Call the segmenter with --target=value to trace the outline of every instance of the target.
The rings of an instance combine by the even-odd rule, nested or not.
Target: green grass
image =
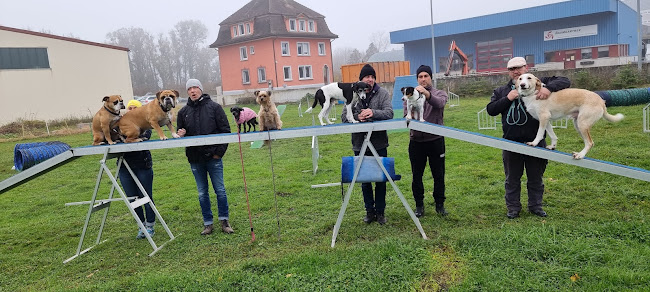
[[[75,254],[88,206],[63,206],[68,202],[89,200],[92,194],[101,156],[86,156],[73,161],[0,195],[0,291],[32,290],[180,290],[257,291],[280,290],[303,291],[406,291],[410,290],[497,291],[644,291],[650,282],[650,200],[649,183],[550,161],[545,177],[545,209],[550,216],[542,219],[524,211],[519,219],[507,220],[503,194],[503,173],[500,150],[447,138],[447,218],[435,216],[431,195],[425,198],[427,213],[420,221],[429,239],[424,241],[391,187],[387,192],[386,226],[361,222],[364,213],[360,187],[356,186],[334,249],[330,247],[332,230],[341,205],[341,193],[338,187],[311,189],[310,185],[340,181],[340,157],[352,155],[349,134],[320,136],[319,172],[311,175],[310,137],[279,140],[272,143],[276,196],[275,196],[268,148],[250,149],[249,143],[242,144],[249,199],[256,240],[252,243],[238,145],[231,143],[224,159],[225,179],[234,234],[216,233],[207,237],[199,236],[202,224],[195,183],[182,149],[154,150],[154,198],[159,211],[177,237],[154,256],[147,256],[152,250],[147,241],[134,239],[138,229],[123,203],[112,204],[103,237],[107,241],[66,264],[61,262]],[[642,105],[610,108],[610,113],[625,113],[626,119],[616,124],[600,121],[592,129],[596,145],[587,156],[650,170],[650,137],[642,131]],[[396,171],[403,179],[397,183],[410,205],[414,205],[410,190],[411,175],[407,152],[408,131],[390,132],[389,156],[396,157]],[[445,110],[445,125],[477,132],[476,113],[488,103],[487,97],[461,99],[461,106]],[[582,141],[570,124],[568,129],[557,129],[560,151],[571,152],[582,148]],[[15,142],[0,143],[0,181],[10,177]],[[311,126],[311,116],[298,117],[297,106],[289,103],[283,117],[285,128]],[[90,132],[52,138],[77,147],[91,144]],[[102,212],[93,214],[84,247],[94,244]],[[161,225],[157,223],[155,241],[161,245],[167,238]],[[110,186],[104,178],[100,196],[106,197]],[[501,136],[501,129],[481,131],[485,135]],[[428,177],[426,187],[429,194],[432,187]],[[524,206],[527,197],[525,191],[521,194]],[[570,277],[576,274],[581,277],[574,282]],[[234,132],[237,127],[229,116]]]

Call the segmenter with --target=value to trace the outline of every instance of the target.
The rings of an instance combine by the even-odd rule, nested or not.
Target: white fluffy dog
[[[425,99],[424,95],[420,94],[414,87],[402,87],[401,91],[403,95],[402,100],[406,102],[406,119],[410,121],[413,117],[413,114],[417,113],[417,116],[421,122],[425,121],[423,117],[424,105]]]

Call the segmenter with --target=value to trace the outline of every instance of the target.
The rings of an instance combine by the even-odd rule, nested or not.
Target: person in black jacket
[[[539,121],[533,118],[525,109],[525,104],[518,98],[518,94],[513,82],[521,75],[528,72],[526,60],[521,57],[514,57],[507,63],[508,73],[511,80],[505,85],[495,89],[486,109],[488,114],[492,116],[501,115],[503,138],[522,143],[533,141],[536,135],[539,125]],[[520,202],[521,178],[525,168],[527,177],[528,203],[528,208],[531,213],[541,217],[546,217],[547,213],[542,209],[543,194],[544,190],[543,177],[548,160],[503,150],[502,154],[505,176],[505,199],[507,210],[507,217],[513,219],[518,217],[522,207]],[[555,92],[570,87],[570,81],[565,77],[552,76],[539,79],[546,85],[537,92],[537,99],[547,99],[551,92]],[[536,147],[546,147],[546,142],[544,138]]]
[[[198,197],[204,222],[204,228],[200,235],[207,235],[213,233],[213,215],[211,207],[208,179],[208,173],[216,195],[218,208],[218,219],[221,224],[222,231],[229,234],[234,232],[229,223],[229,211],[226,191],[224,183],[222,158],[227,150],[228,144],[218,144],[216,145],[207,145],[186,147],[186,155],[196,182],[199,195]],[[204,94],[201,82],[196,79],[189,79],[186,83],[189,99],[186,105],[178,112],[177,123],[177,133],[180,137],[224,133],[231,133],[230,126],[226,115],[222,107],[211,99],[208,94]]]
[[[150,151],[144,149],[143,151],[125,152],[122,157],[127,163],[138,179],[147,193],[153,204],[153,199],[152,188],[154,175],[152,165],[152,157]],[[146,237],[144,232],[147,232],[150,236],[154,235],[155,214],[149,203],[144,205],[144,213],[142,205],[134,209],[139,218],[145,226],[145,230],[139,230],[136,238],[141,239]],[[126,167],[122,166],[119,171],[118,176],[125,193],[129,197],[137,196],[139,198],[143,198],[144,194],[142,193]],[[128,111],[141,106],[140,102],[136,100],[131,100],[126,107]],[[147,130],[138,137],[145,141],[150,139],[152,132],[151,130]]]

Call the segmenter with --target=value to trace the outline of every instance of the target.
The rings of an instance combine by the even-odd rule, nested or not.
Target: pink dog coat
[[[241,124],[247,121],[257,117],[257,114],[251,109],[247,107],[243,107],[242,109],[243,109],[240,113],[239,119],[237,122],[237,124]]]

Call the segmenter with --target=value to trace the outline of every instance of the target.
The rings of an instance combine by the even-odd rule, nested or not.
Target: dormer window
[[[304,20],[299,20],[299,31],[303,31],[302,32],[306,31],[306,21]]]
[[[252,34],[252,30],[251,26],[252,26],[250,22],[245,22],[247,23],[242,23],[236,24],[232,26],[232,36],[235,37],[241,36],[248,35]]]
[[[289,19],[289,31],[296,31],[296,19]]]
[[[314,32],[315,30],[315,24],[313,20],[309,20],[308,23],[308,31],[310,32]]]
[[[239,35],[244,35],[245,33],[244,28],[244,24],[242,23],[243,24],[238,24],[239,31]]]

